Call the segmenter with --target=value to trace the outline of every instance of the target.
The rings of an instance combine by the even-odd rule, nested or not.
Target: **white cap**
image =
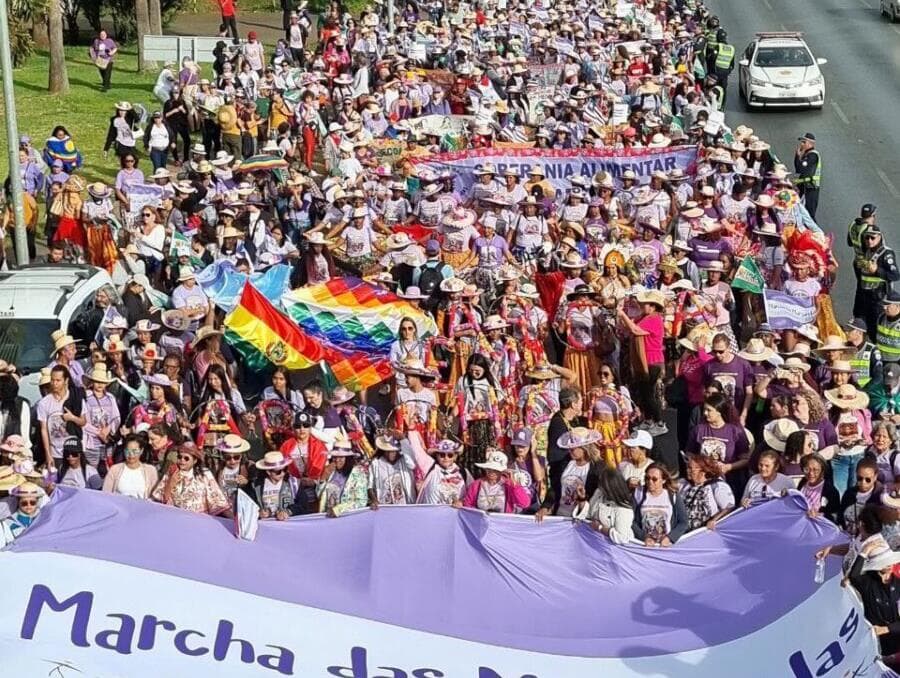
[[[627,447],[641,447],[648,450],[653,449],[653,439],[649,432],[645,430],[640,430],[635,432],[634,436],[623,441],[623,445]]]

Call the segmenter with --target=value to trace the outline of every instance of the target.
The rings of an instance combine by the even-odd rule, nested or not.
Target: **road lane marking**
[[[850,125],[849,119],[837,102],[831,100],[831,105],[839,119],[846,125]]]
[[[771,6],[770,0],[763,0],[763,3],[770,11],[774,11],[772,5]]]
[[[876,172],[879,177],[894,198],[900,198],[900,192],[890,179],[885,172],[883,172],[880,168],[876,168]]]
[[[864,6],[869,9],[874,9],[873,5],[872,5],[867,1],[869,0],[859,0],[860,4]]]

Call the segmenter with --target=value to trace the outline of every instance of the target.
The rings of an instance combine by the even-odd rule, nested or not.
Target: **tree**
[[[50,47],[50,60],[48,90],[49,94],[61,95],[67,93],[69,89],[69,84],[65,57],[62,8],[59,0],[51,0],[47,8],[48,32]]]
[[[150,32],[155,35],[162,35],[162,17],[161,0],[148,0],[150,27]]]
[[[151,33],[150,22],[150,13],[148,0],[135,0],[135,12],[137,33],[138,49],[138,66],[140,71],[150,70],[152,67],[151,63],[146,59],[144,52],[143,40],[144,36]]]

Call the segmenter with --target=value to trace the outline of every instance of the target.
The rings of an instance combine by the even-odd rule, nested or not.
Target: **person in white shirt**
[[[634,539],[633,529],[634,515],[632,491],[618,472],[605,466],[599,474],[597,487],[589,501],[580,500],[573,514],[574,518],[588,520],[593,529],[609,537],[613,543],[624,544]]]
[[[750,478],[744,490],[741,505],[746,508],[758,503],[764,502],[770,499],[780,497],[789,490],[795,488],[794,483],[789,477],[779,472],[780,466],[780,457],[775,451],[766,450],[759,457],[758,466],[759,472]]]
[[[618,471],[623,477],[632,492],[643,483],[646,469],[654,461],[649,457],[649,453],[653,446],[653,439],[649,432],[641,430],[636,432],[634,436],[622,442],[625,449],[626,460],[621,462],[618,467]]]

